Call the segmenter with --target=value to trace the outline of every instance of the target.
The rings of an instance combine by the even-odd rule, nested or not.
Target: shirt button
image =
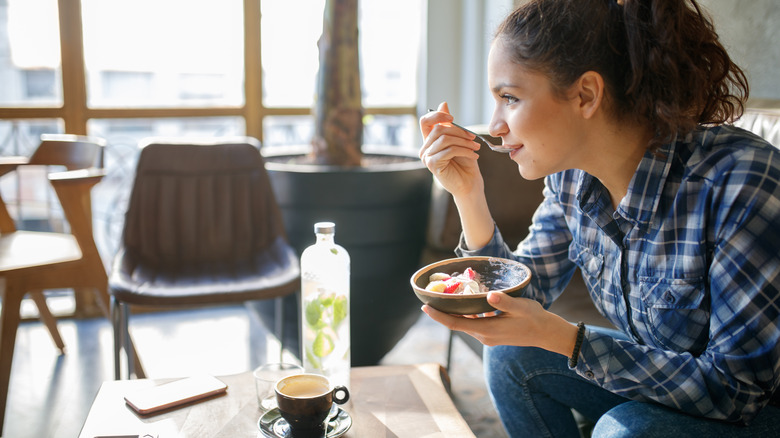
[[[584,373],[586,378],[592,380],[594,379],[594,373],[591,371],[589,370]]]

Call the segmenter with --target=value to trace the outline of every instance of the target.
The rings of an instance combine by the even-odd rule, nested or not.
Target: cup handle
[[[333,396],[333,401],[338,404],[342,404],[346,403],[349,399],[350,395],[348,389],[344,386],[335,386],[332,392]],[[344,396],[338,396],[341,392]]]

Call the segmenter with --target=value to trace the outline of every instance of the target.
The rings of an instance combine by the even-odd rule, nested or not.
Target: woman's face
[[[580,146],[579,121],[575,116],[576,106],[576,99],[564,100],[554,97],[552,85],[547,77],[542,74],[527,70],[512,60],[500,38],[493,42],[488,59],[488,80],[496,105],[489,127],[490,135],[502,138],[502,143],[516,149],[510,153],[510,158],[518,164],[520,174],[527,179],[537,179],[564,170],[576,167],[583,152]]]

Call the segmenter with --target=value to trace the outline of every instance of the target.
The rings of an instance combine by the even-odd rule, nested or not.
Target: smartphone
[[[133,392],[125,396],[125,402],[139,414],[150,414],[226,392],[227,385],[215,377],[208,375],[200,375],[186,378]]]

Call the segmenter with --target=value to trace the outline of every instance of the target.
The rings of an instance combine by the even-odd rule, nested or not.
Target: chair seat
[[[299,285],[299,271],[298,260],[293,250],[284,239],[278,237],[270,247],[247,260],[227,260],[223,262],[190,264],[179,266],[162,267],[157,265],[146,264],[130,251],[124,250],[117,254],[110,280],[113,295],[120,301],[131,304],[156,306],[165,304],[172,305],[198,305],[264,299],[291,294],[296,291]]]
[[[8,271],[61,263],[80,259],[82,255],[75,237],[69,234],[42,232],[17,231],[0,236],[0,273]]]

